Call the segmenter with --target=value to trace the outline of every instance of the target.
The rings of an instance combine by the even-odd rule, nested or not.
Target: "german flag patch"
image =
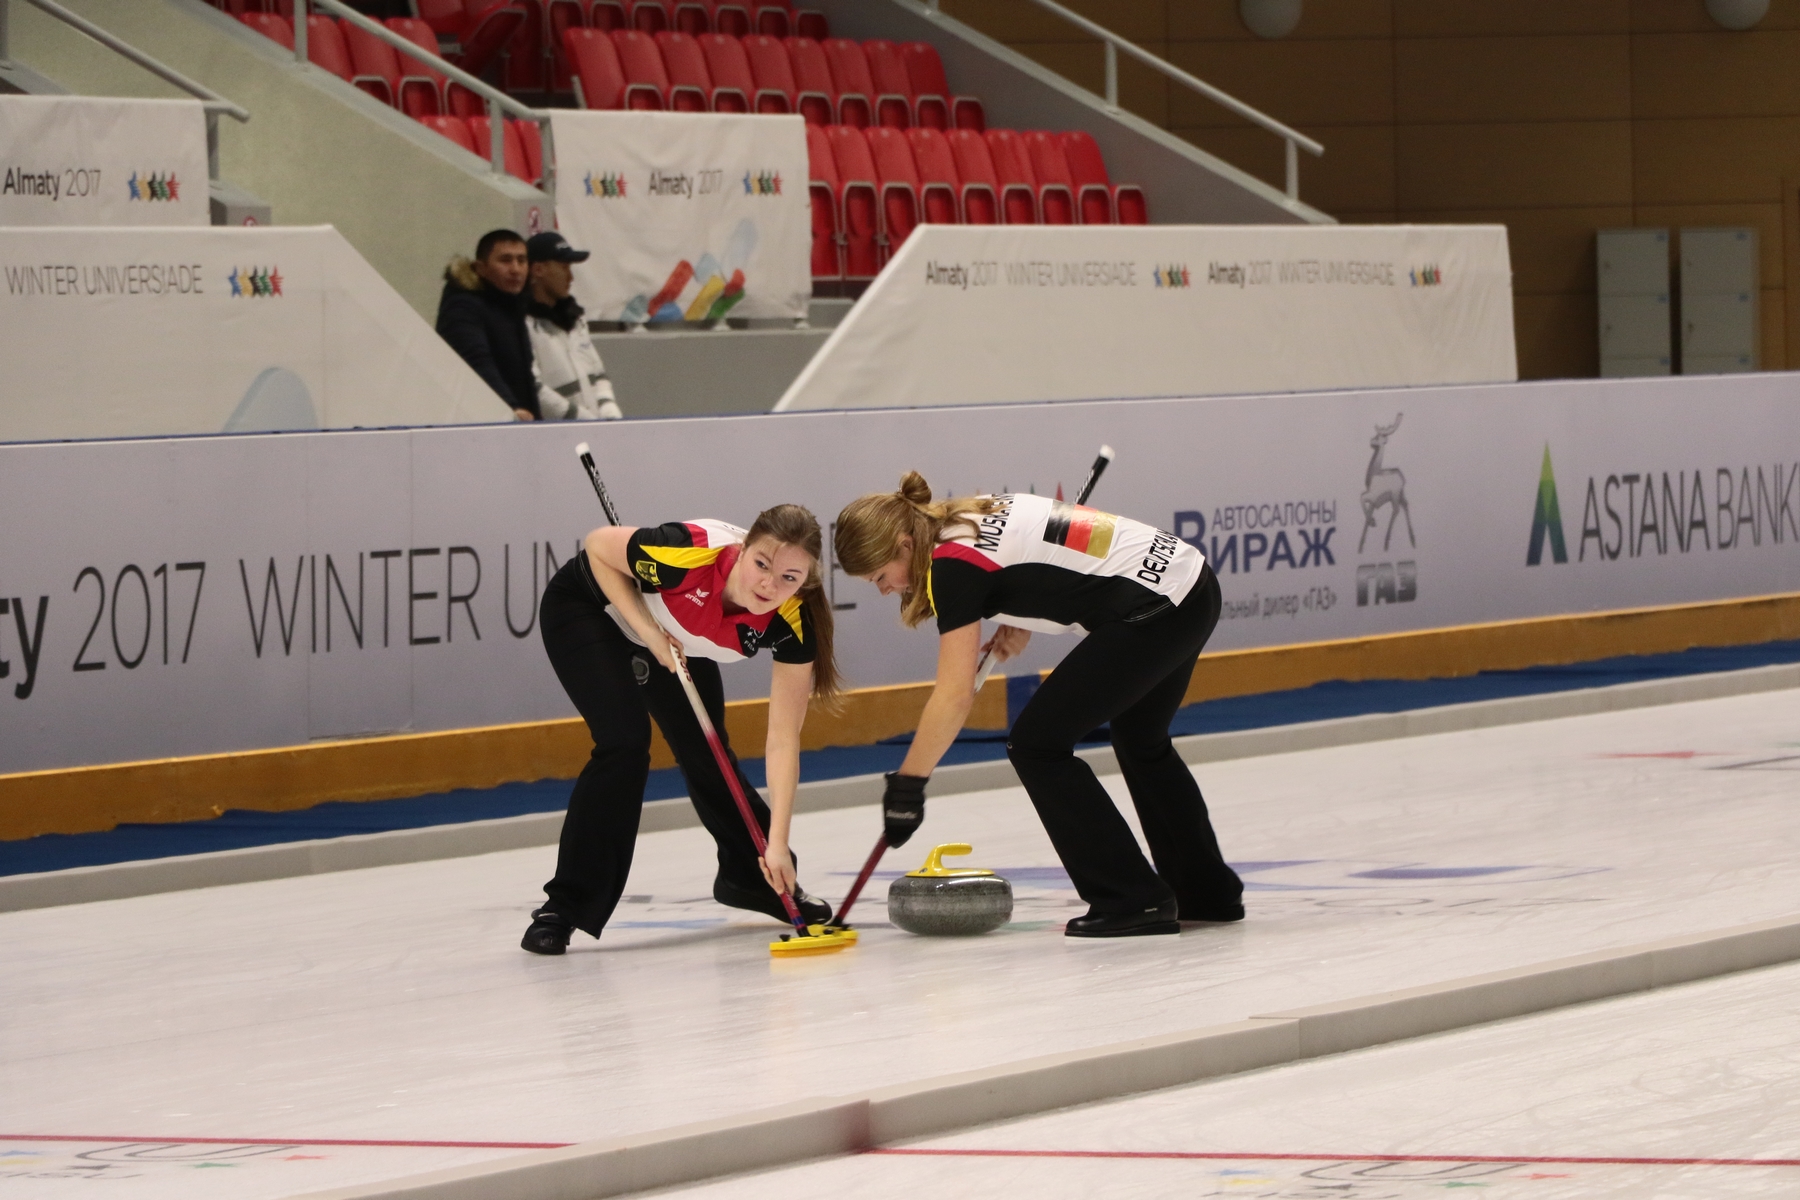
[[[1053,503],[1045,526],[1044,541],[1103,560],[1110,550],[1118,520],[1114,515],[1059,501]]]

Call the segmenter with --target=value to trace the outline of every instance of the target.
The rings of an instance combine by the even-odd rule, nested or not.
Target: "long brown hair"
[[[828,706],[834,704],[842,689],[842,679],[835,660],[833,611],[825,592],[821,571],[823,535],[817,518],[806,508],[793,504],[779,504],[760,513],[746,534],[744,544],[746,548],[764,539],[772,540],[778,547],[791,545],[803,550],[812,560],[808,575],[798,594],[807,612],[816,642],[816,656],[813,663],[813,696]]]
[[[856,577],[871,575],[903,554],[902,539],[909,535],[913,542],[909,565],[909,586],[901,595],[901,620],[912,628],[934,614],[927,586],[933,550],[945,528],[957,525],[976,527],[970,516],[992,512],[996,502],[992,497],[961,497],[933,503],[930,485],[917,471],[906,472],[896,492],[867,494],[848,504],[839,515],[833,543],[839,566]]]

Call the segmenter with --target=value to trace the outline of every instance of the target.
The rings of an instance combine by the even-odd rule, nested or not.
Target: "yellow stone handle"
[[[974,848],[966,843],[948,843],[935,846],[929,853],[923,867],[908,873],[909,876],[934,878],[939,877],[988,876],[994,874],[991,870],[976,868],[954,868],[943,866],[942,859],[946,856],[956,857],[971,854]]]

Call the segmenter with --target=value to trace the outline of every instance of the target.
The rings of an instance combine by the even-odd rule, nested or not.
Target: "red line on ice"
[[[236,1138],[177,1136],[154,1136],[25,1135],[0,1133],[0,1141],[31,1142],[111,1143],[115,1142],[220,1145],[279,1145],[353,1147],[511,1149],[524,1150],[563,1148],[573,1143],[540,1143],[472,1141],[430,1141],[351,1139],[265,1138]]]
[[[1505,1163],[1528,1165],[1632,1165],[1681,1166],[1690,1165],[1800,1167],[1800,1159],[1710,1158],[1688,1157],[1516,1156],[1471,1155],[1255,1153],[1147,1151],[966,1149],[950,1148],[872,1148],[865,1153],[888,1155],[990,1157],[1241,1161]]]

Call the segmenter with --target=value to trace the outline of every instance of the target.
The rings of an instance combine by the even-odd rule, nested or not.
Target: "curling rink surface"
[[[279,1197],[465,1164],[536,1146],[606,1138],[917,1079],[1793,914],[1800,904],[1800,692],[1780,692],[1199,766],[1225,851],[1247,880],[1248,921],[1159,938],[1085,942],[1060,936],[1061,921],[1082,911],[1019,788],[931,799],[923,832],[884,865],[896,872],[916,866],[933,842],[972,841],[975,861],[1013,880],[1015,924],[979,940],[922,940],[886,927],[880,880],[859,905],[862,945],[836,956],[773,962],[765,949],[779,925],[713,905],[711,841],[697,828],[642,837],[626,902],[601,942],[579,935],[564,959],[533,958],[516,947],[555,856],[553,847],[0,915],[0,1197],[65,1196],[103,1179],[126,1197]],[[1056,1158],[876,1153],[686,1188],[697,1195],[909,1195],[924,1187],[1005,1194],[1407,1197],[1474,1185],[1520,1197],[1800,1195],[1800,1167],[1569,1163],[1577,1158],[1800,1158],[1800,967],[1782,967],[981,1129],[900,1149],[1150,1152],[1226,1158]],[[873,808],[803,815],[795,823],[803,882],[829,899],[841,895],[880,828]]]

